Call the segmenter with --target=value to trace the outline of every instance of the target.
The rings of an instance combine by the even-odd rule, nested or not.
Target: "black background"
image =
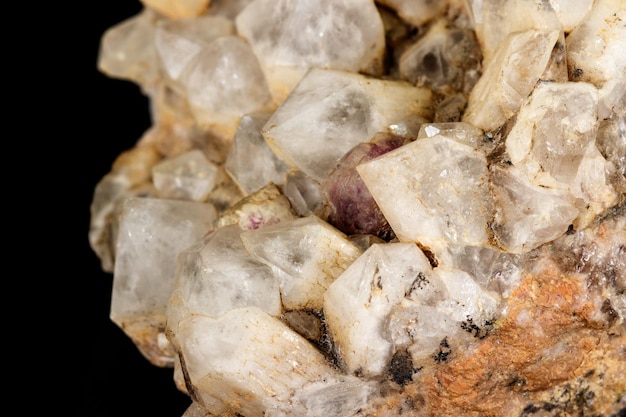
[[[72,234],[70,238],[77,248],[66,252],[81,270],[72,286],[72,306],[71,345],[67,347],[71,354],[69,358],[72,380],[71,390],[80,392],[82,403],[79,414],[90,416],[155,416],[180,417],[191,402],[189,397],[177,390],[173,380],[173,370],[156,367],[141,355],[130,339],[109,318],[110,297],[113,277],[100,269],[100,262],[88,243],[89,209],[95,185],[109,170],[116,157],[123,151],[133,146],[150,125],[148,101],[137,85],[127,81],[109,78],[98,71],[96,66],[100,39],[106,29],[138,13],[143,8],[139,0],[110,0],[84,11],[84,25],[82,29],[79,58],[71,70],[77,77],[72,84],[76,88],[71,110],[78,116],[80,128],[72,131],[76,137],[72,144],[72,188],[66,190],[73,196],[71,223],[76,227],[63,229]]]

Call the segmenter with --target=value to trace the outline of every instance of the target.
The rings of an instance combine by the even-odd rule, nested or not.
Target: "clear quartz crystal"
[[[578,229],[617,202],[618,195],[606,175],[613,166],[603,158],[595,144],[598,125],[597,113],[598,101],[598,91],[592,84],[581,82],[569,83],[541,83],[536,87],[528,101],[522,105],[515,122],[506,140],[506,148],[512,164],[523,172],[530,181],[542,187],[567,190],[574,198],[582,200],[581,211],[575,222]]]
[[[125,200],[123,204],[118,238],[110,316],[141,349],[143,354],[152,362],[161,366],[172,362],[173,353],[167,349],[158,349],[160,337],[165,324],[165,313],[170,293],[174,287],[176,259],[178,253],[211,229],[216,218],[216,210],[211,204],[205,203],[178,201],[154,198],[142,198],[134,197]],[[164,339],[166,347],[170,343]]]
[[[328,287],[361,253],[360,249],[347,239],[345,235],[314,215],[304,217],[255,230],[247,231],[241,235],[245,246],[254,257],[280,270],[278,277],[280,281],[281,299],[284,307],[289,310],[300,309],[321,310],[324,293]]]
[[[352,373],[358,372],[368,377],[382,375],[393,352],[393,345],[387,338],[384,323],[394,306],[398,304],[406,297],[410,297],[413,292],[421,291],[421,286],[435,280],[427,259],[414,243],[393,243],[388,245],[374,244],[360,257],[329,287],[324,296],[324,312],[333,339],[348,371]]]
[[[197,201],[205,201],[216,184],[218,173],[218,167],[207,159],[201,151],[196,149],[184,153],[159,163],[152,168],[152,178],[160,198],[166,198]]]
[[[236,36],[222,36],[213,41],[199,52],[181,77],[181,81],[196,121],[200,125],[212,127],[222,134],[231,137],[235,132],[240,119],[244,114],[271,109],[271,98],[266,81],[258,61],[247,42]]]
[[[487,244],[489,238],[488,227],[491,211],[487,181],[487,163],[485,155],[471,147],[444,136],[439,135],[417,140],[368,162],[358,165],[357,170],[400,241],[417,242],[431,248],[443,247],[448,242],[478,245]]]
[[[174,285],[168,305],[167,314],[168,331],[171,339],[181,342],[178,335],[180,323],[190,316],[200,315],[217,318],[234,309],[252,306],[259,308],[272,315],[280,315],[281,305],[278,282],[271,268],[252,257],[244,247],[240,236],[242,232],[238,225],[230,225],[214,230],[183,250],[177,258]]]
[[[156,24],[159,16],[152,10],[146,8],[137,15],[130,17],[108,29],[102,36],[97,64],[100,71],[111,77],[132,81],[145,88],[153,86],[159,77],[158,71],[158,58],[157,51],[152,41],[154,37]]]
[[[369,0],[254,0],[236,17],[237,32],[249,42],[263,66],[275,99],[280,104],[310,68],[324,68],[342,70],[353,72],[371,72],[381,65],[384,53],[385,41],[382,21],[373,1]]]
[[[486,131],[494,130],[503,125],[506,120],[517,112],[522,103],[529,95],[547,67],[553,49],[560,35],[560,31],[530,30],[528,31],[511,33],[498,44],[492,56],[485,59],[485,69],[469,96],[467,107],[463,116],[462,120]]]
[[[163,20],[158,22],[156,29],[154,41],[162,66],[167,76],[174,81],[179,80],[187,66],[201,51],[205,47],[220,36],[234,35],[235,31],[233,22],[225,17],[209,15],[191,19],[169,20]]]
[[[287,164],[277,157],[266,142],[260,131],[272,114],[266,113],[247,114],[242,117],[240,122],[224,166],[227,171],[243,191],[248,194],[258,190],[270,182],[277,184],[283,184],[289,168]]]
[[[322,181],[343,155],[360,142],[368,142],[377,132],[388,132],[391,126],[413,119],[430,117],[432,113],[432,94],[429,89],[416,87],[404,82],[379,80],[344,71],[311,69],[281,106],[272,115],[262,130],[263,135],[276,154],[293,168],[297,168],[317,181]]]

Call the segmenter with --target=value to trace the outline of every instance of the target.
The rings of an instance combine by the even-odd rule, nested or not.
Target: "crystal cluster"
[[[393,0],[142,0],[144,10],[111,28],[103,35],[97,68],[110,77],[134,81],[151,100],[152,125],[134,146],[121,154],[93,192],[89,241],[103,268],[114,276],[110,316],[153,365],[172,368],[175,386],[190,397],[192,403],[182,417],[510,416],[618,416],[626,410],[626,192],[626,8],[622,0]]]

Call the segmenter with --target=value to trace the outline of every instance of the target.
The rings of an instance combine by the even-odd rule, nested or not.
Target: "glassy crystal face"
[[[122,328],[140,348],[142,352],[151,362],[162,366],[172,362],[174,353],[160,347],[164,344],[161,340],[165,327],[165,312],[170,294],[174,287],[174,267],[177,254],[213,227],[216,217],[216,210],[211,204],[163,199],[134,197],[125,200],[120,215],[119,234],[117,240],[115,269],[111,308],[111,319]]]
[[[173,368],[174,385],[192,400],[183,417],[223,417],[524,416],[544,412],[554,415],[621,415],[625,409],[626,339],[626,66],[624,62],[626,7],[618,0],[401,1],[222,0],[144,1],[145,10],[104,33],[97,67],[109,76],[136,82],[150,99],[153,124],[133,148],[122,153],[93,191],[89,240],[105,271],[113,273],[111,317],[154,365]]]

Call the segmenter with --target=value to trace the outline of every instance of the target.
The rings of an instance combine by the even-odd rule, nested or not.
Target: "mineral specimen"
[[[94,190],[89,241],[104,270],[114,274],[110,316],[152,364],[173,370],[173,384],[191,399],[184,417],[338,417],[395,416],[438,417],[623,416],[626,411],[626,64],[626,7],[622,0],[413,0],[212,0],[142,0],[144,10],[104,32],[97,67],[111,77],[134,81],[150,99],[153,124],[133,148],[122,153]]]

